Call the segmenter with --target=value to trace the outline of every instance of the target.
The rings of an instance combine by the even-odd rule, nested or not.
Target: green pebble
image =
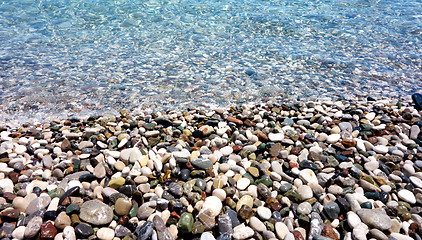
[[[282,217],[284,217],[288,215],[290,210],[288,207],[285,207],[283,208],[279,211]]]
[[[73,204],[68,205],[66,208],[66,214],[69,215],[73,214],[74,213],[78,213],[80,208],[79,207],[78,205],[71,203]]]
[[[192,228],[194,223],[194,219],[191,213],[185,212],[181,215],[179,222],[178,221],[178,226],[179,230],[183,233],[190,233],[192,232]]]
[[[50,197],[52,199],[58,197],[56,198],[60,198],[65,192],[62,188],[57,188],[55,189],[54,189],[48,192],[48,194]]]
[[[192,234],[202,234],[205,230],[205,226],[199,221],[195,221],[193,224],[192,229]]]
[[[81,160],[80,159],[76,159],[74,163],[74,172],[78,172],[80,169]]]
[[[360,206],[362,207],[360,208],[372,209],[372,203],[369,201],[365,201],[367,202],[363,202]]]
[[[264,224],[266,227],[268,231],[272,231],[272,233],[275,229],[274,224],[270,223],[272,222],[266,221],[265,220]]]
[[[138,204],[136,203],[134,203],[130,211],[129,210],[129,215],[131,218],[137,216],[138,208]]]
[[[193,186],[192,189],[194,192],[202,193],[202,191],[199,187],[195,186]]]
[[[264,177],[259,179],[255,181],[255,185],[258,185],[259,183],[263,183],[264,185],[268,187],[272,186],[273,182],[269,177],[270,176],[264,176]]]

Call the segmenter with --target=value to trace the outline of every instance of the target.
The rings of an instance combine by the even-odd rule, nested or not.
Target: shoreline
[[[172,110],[161,112],[145,109],[136,115],[124,110],[116,116],[106,114],[96,117],[72,118],[12,126],[0,124],[0,235],[9,238],[79,239],[95,236],[99,239],[181,239],[192,238],[225,240],[254,238],[259,239],[366,239],[367,234],[376,239],[421,239],[422,217],[419,213],[422,205],[422,114],[413,108],[411,100],[389,99],[370,101],[366,97],[354,100],[286,103],[246,104],[223,108]]]

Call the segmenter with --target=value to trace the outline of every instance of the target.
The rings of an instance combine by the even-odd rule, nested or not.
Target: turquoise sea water
[[[135,109],[146,105],[155,109],[180,108],[208,105],[217,106],[255,101],[296,99],[313,99],[321,97],[348,98],[354,96],[403,97],[422,88],[422,2],[418,0],[329,0],[319,1],[297,0],[192,0],[145,1],[123,0],[117,1],[99,0],[1,0],[0,5],[0,114],[3,119],[15,116],[43,116],[100,113],[121,108]]]

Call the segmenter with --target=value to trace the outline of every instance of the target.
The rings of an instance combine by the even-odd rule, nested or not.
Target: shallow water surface
[[[222,106],[253,101],[314,99],[319,97],[348,98],[356,96],[403,97],[422,89],[422,2],[417,0],[330,0],[320,1],[298,0],[155,0],[151,1],[67,0],[2,0],[0,4],[0,120],[24,117],[43,118],[47,116],[63,117],[74,114],[90,114],[149,106],[156,110],[204,106]]]

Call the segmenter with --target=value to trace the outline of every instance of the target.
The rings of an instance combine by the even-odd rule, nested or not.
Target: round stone
[[[287,226],[287,225],[282,222],[277,222],[276,221],[275,226],[276,233],[279,239],[284,239],[287,234],[288,232],[289,234],[289,230]]]
[[[270,209],[266,207],[260,206],[257,209],[257,213],[260,218],[265,221],[271,218],[272,213]]]
[[[115,211],[117,215],[122,216],[128,215],[129,212],[132,206],[131,202],[127,199],[123,198],[120,198],[116,201],[115,206]]]
[[[113,240],[115,233],[113,229],[102,227],[104,228],[101,228],[97,231],[96,236],[97,236],[99,240]]]
[[[236,185],[237,189],[241,190],[245,190],[250,184],[250,180],[247,178],[241,178],[237,181]]]
[[[308,202],[303,202],[299,204],[297,208],[298,213],[307,215],[311,213],[312,209],[312,205]]]
[[[390,229],[392,225],[392,221],[391,220],[387,214],[381,210],[377,209],[365,209],[363,208],[359,210],[358,209],[357,213],[360,218],[362,222],[369,226],[369,227],[376,228],[383,231],[384,230]]]
[[[256,217],[254,216],[252,216],[249,220],[249,224],[251,228],[259,232],[262,232],[266,230],[266,228],[263,222]]]
[[[86,222],[90,223],[94,225],[101,225],[108,224],[112,221],[113,217],[113,211],[109,206],[98,200],[92,200],[86,202],[82,204],[82,206],[80,210],[80,216],[79,214],[80,219]]]
[[[406,189],[402,189],[398,191],[398,194],[399,198],[411,204],[415,204],[416,202],[416,198],[414,194],[410,191]]]
[[[313,197],[313,193],[311,188],[310,187],[306,185],[301,185],[303,186],[300,186],[297,190],[300,195],[304,200],[309,199]]]

